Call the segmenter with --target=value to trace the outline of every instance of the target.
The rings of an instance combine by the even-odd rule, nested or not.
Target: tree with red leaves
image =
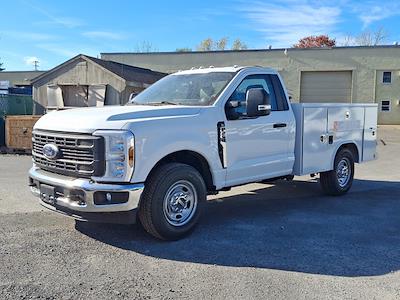
[[[335,39],[331,39],[326,35],[320,35],[318,36],[311,36],[305,37],[299,40],[300,41],[296,44],[292,46],[295,48],[316,48],[329,47],[333,47],[337,44]]]

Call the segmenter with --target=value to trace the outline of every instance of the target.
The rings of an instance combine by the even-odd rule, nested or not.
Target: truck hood
[[[91,133],[99,129],[122,129],[126,123],[147,119],[168,118],[196,115],[200,112],[201,107],[177,106],[170,105],[156,106],[133,105],[131,106],[107,106],[99,108],[94,107],[90,108],[78,108],[51,112],[45,115],[38,120],[34,127],[37,130],[49,130],[69,132],[74,132]]]

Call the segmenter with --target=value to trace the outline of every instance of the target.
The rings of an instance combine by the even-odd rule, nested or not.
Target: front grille
[[[48,171],[60,174],[76,177],[83,177],[88,178],[92,176],[102,176],[105,170],[104,155],[104,141],[102,137],[87,135],[49,132],[35,131],[32,136],[33,145],[32,154],[34,162],[41,168]],[[58,147],[59,153],[55,159],[48,159],[43,152],[43,147],[47,144],[52,144]]]

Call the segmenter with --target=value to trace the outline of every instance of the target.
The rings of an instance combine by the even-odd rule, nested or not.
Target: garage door
[[[352,73],[351,71],[316,71],[308,72],[301,72],[301,78],[300,101],[304,103],[323,102],[327,103],[332,102],[347,103],[351,102]]]

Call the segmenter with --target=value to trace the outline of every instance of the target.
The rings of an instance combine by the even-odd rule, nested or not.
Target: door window
[[[246,93],[249,89],[254,88],[263,88],[269,95],[270,102],[272,111],[278,110],[277,100],[275,94],[273,86],[270,75],[249,75],[243,80],[232,94],[227,102],[225,109],[227,117],[230,120],[240,119],[246,117]],[[234,105],[230,105],[230,102],[236,104]]]
[[[281,81],[277,75],[270,75],[270,76],[273,86],[275,93],[277,105],[277,110],[287,110],[289,109],[288,104],[285,93],[284,92]]]

